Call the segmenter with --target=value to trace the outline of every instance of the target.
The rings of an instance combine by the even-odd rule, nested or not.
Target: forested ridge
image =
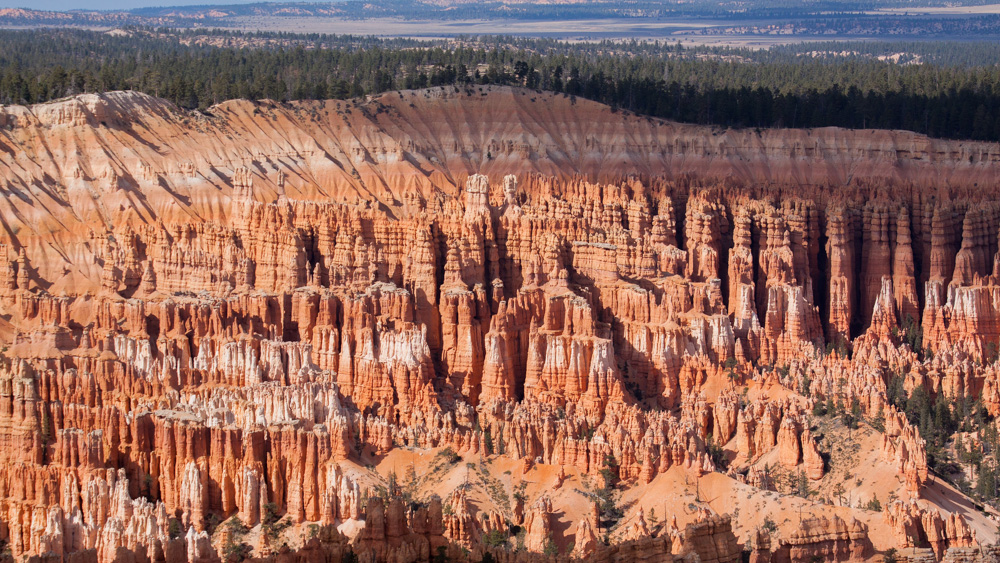
[[[947,16],[911,18],[907,14],[871,13],[883,8],[913,8],[951,5],[947,0],[690,0],[683,2],[667,0],[578,0],[574,2],[528,2],[505,0],[450,0],[430,2],[423,0],[382,0],[375,2],[356,0],[336,0],[329,2],[256,2],[244,4],[208,4],[185,6],[161,6],[116,10],[87,9],[64,11],[52,11],[26,8],[14,10],[0,15],[0,22],[9,26],[66,25],[159,25],[191,29],[210,26],[229,27],[234,18],[282,18],[293,17],[362,19],[391,17],[406,20],[463,20],[492,19],[559,21],[596,18],[639,19],[680,17],[760,24],[762,20],[792,20],[827,29],[839,28],[846,33],[851,29],[841,24],[847,19],[852,27],[860,22],[864,25],[919,26],[926,33],[958,28],[970,33],[981,27],[996,31],[997,18],[991,14],[973,14],[960,18]],[[989,4],[995,0],[962,0],[965,6]]]
[[[76,30],[0,31],[0,103],[38,103],[80,93],[132,89],[162,97],[184,108],[201,109],[232,98],[288,100],[356,97],[390,90],[470,84],[504,84],[566,93],[642,114],[684,122],[732,127],[823,127],[906,129],[936,137],[1000,141],[1000,47],[989,44],[844,44],[781,48],[758,52],[734,49],[683,49],[676,45],[632,42],[579,44],[499,37],[467,38],[438,42],[333,36],[130,29],[116,34]],[[907,65],[879,59],[894,50],[906,52]]]

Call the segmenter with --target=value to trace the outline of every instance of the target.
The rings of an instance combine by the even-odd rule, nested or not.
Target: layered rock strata
[[[395,92],[372,101],[289,105],[229,101],[206,114],[190,115],[134,93],[78,98],[57,105],[3,108],[3,212],[0,254],[0,334],[7,345],[0,360],[0,533],[14,556],[87,553],[97,560],[216,560],[243,534],[258,557],[282,552],[273,531],[277,517],[293,531],[281,536],[299,556],[353,552],[377,561],[425,561],[440,550],[458,557],[494,548],[485,540],[522,528],[524,553],[490,550],[499,560],[522,561],[553,551],[607,561],[737,560],[742,542],[756,561],[858,560],[884,548],[929,546],[937,556],[974,546],[977,535],[965,518],[921,498],[929,484],[926,445],[886,392],[895,376],[938,397],[975,396],[994,415],[1000,413],[996,342],[1000,341],[1000,212],[995,202],[996,147],[933,141],[903,134],[835,131],[708,135],[701,129],[623,117],[599,106],[546,95],[550,116],[524,90]],[[874,460],[898,478],[897,501],[878,514],[847,504],[844,515],[808,518],[772,538],[697,496],[698,512],[675,510],[686,526],[654,524],[643,503],[609,526],[605,511],[571,511],[600,497],[582,484],[612,476],[619,491],[642,490],[679,478],[699,484],[715,474],[731,487],[771,490],[778,470],[828,492],[835,472],[814,407],[836,405],[871,421]],[[418,451],[510,466],[489,500],[470,498],[468,480],[404,501],[374,465]],[[524,494],[514,487],[552,473],[555,489]],[[415,117],[440,114],[469,124],[464,134]],[[503,134],[501,116],[520,121],[521,134]],[[41,137],[61,149],[43,151],[32,143]],[[733,176],[737,156],[753,163]],[[892,532],[872,540],[871,526]]]

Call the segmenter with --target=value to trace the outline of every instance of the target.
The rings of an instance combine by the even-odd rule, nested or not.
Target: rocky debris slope
[[[723,132],[629,117],[587,102],[515,89],[397,92],[371,101],[285,105],[229,101],[205,114],[183,114],[153,98],[121,93],[0,112],[5,239],[0,247],[0,332],[6,343],[0,373],[0,530],[13,555],[206,561],[244,554],[340,557],[349,550],[367,560],[417,562],[443,551],[519,562],[557,553],[606,561],[737,560],[743,547],[755,561],[859,560],[887,548],[930,547],[937,558],[974,547],[985,529],[974,516],[933,502],[924,439],[886,393],[895,376],[943,397],[976,396],[994,416],[1000,412],[996,343],[1000,338],[1000,209],[995,205],[996,146],[932,141],[904,133],[827,131]],[[865,461],[847,468],[831,463],[830,429],[817,424],[816,406],[830,403],[868,420]],[[880,513],[833,492],[849,468],[873,468],[857,487],[897,498]],[[759,522],[750,503],[762,498],[784,511],[791,501],[786,481],[809,499],[797,524]],[[416,470],[425,488],[402,491],[392,459],[437,452]],[[688,495],[666,510],[644,491]],[[701,484],[725,492],[702,499]]]

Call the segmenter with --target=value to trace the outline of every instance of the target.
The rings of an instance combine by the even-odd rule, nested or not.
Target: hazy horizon
[[[259,3],[263,1],[280,3],[284,0],[224,0],[216,2],[204,0],[171,0],[167,1],[159,0],[109,0],[96,4],[92,2],[71,0],[43,0],[26,5],[25,0],[0,0],[0,8],[18,8],[53,11],[80,10],[125,10],[137,8],[203,5],[226,5]]]

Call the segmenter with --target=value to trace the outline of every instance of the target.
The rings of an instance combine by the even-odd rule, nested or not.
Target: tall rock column
[[[853,219],[848,211],[843,208],[833,208],[828,211],[827,228],[828,232],[827,253],[829,261],[829,305],[827,331],[827,341],[837,344],[849,342],[851,338],[851,326],[855,309],[854,297],[855,275],[855,256],[853,236]]]

